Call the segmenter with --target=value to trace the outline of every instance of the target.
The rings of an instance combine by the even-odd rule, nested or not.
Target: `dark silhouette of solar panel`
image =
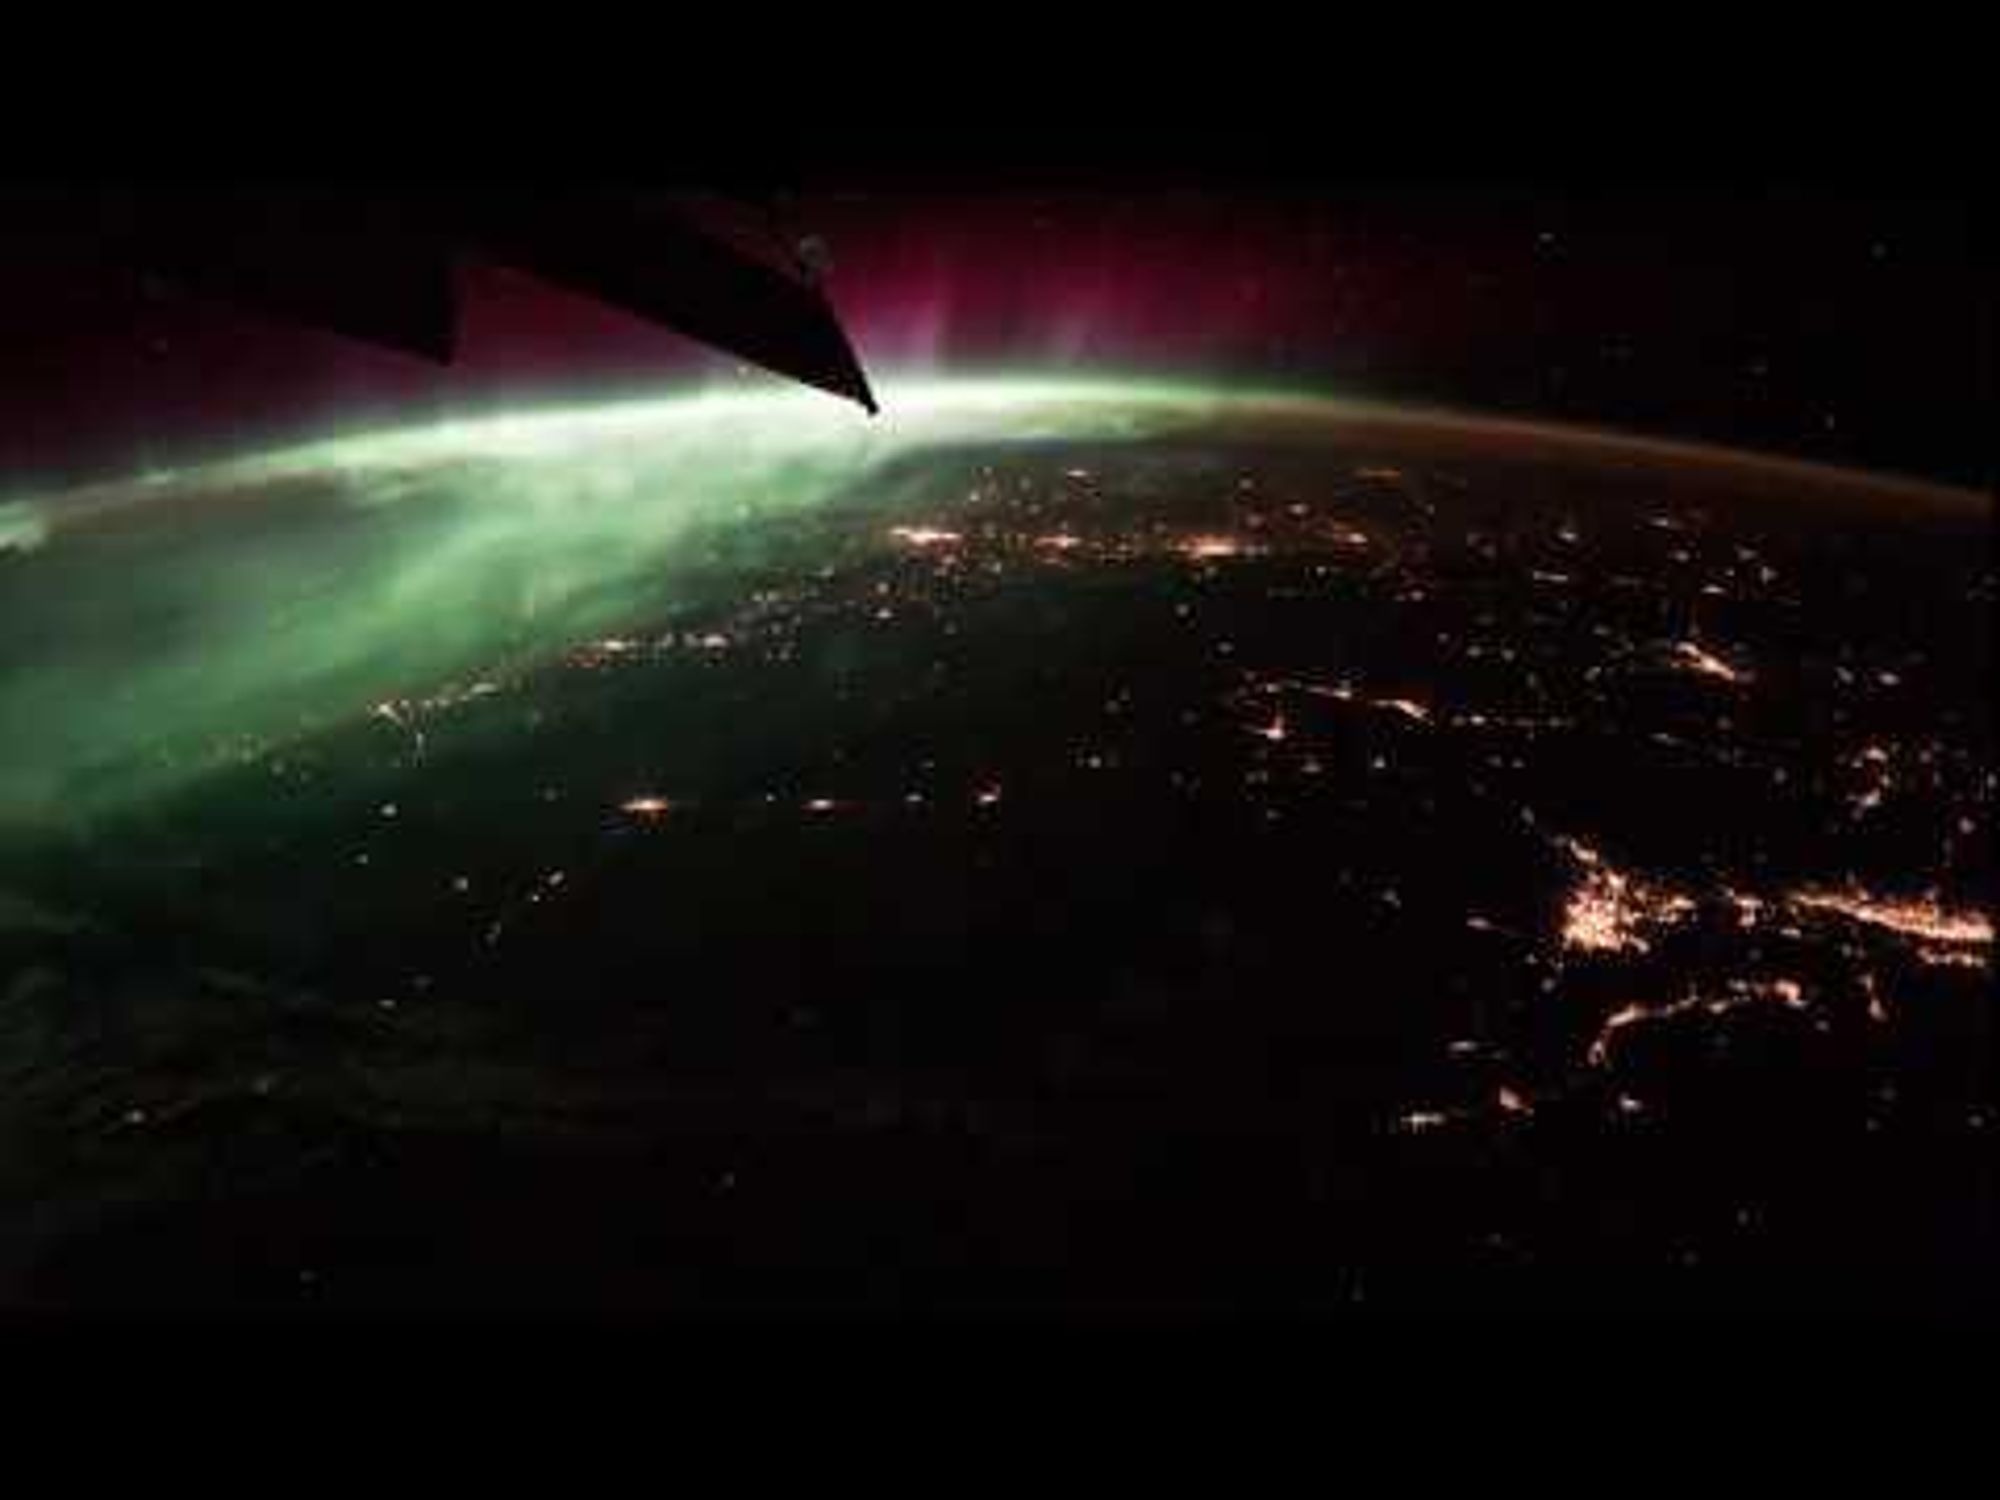
[[[459,308],[453,266],[465,254],[511,265],[798,381],[859,402],[872,412],[877,405],[856,353],[810,269],[818,259],[775,244],[762,255],[737,238],[713,232],[667,198],[604,189],[372,190],[206,185],[33,191],[17,195],[7,216],[28,235],[43,234],[179,282],[195,291],[415,355],[446,361],[455,355]]]

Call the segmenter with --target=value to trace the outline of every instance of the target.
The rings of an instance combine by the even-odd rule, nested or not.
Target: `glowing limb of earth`
[[[901,458],[965,441],[1137,440],[1235,403],[1199,387],[1010,380],[924,384],[892,392],[892,414],[878,420],[808,393],[712,393],[477,418],[350,436],[6,506],[8,546],[0,555],[0,709],[9,749],[0,770],[0,822],[22,828],[130,806],[219,764],[327,727],[498,660],[528,661],[673,607],[676,575],[726,539],[727,567],[812,566],[812,558],[762,554],[758,524],[868,495],[867,483]]]

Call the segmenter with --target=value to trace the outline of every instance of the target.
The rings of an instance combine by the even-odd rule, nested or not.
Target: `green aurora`
[[[274,452],[0,505],[0,825],[21,834],[129,809],[224,765],[356,719],[390,697],[443,690],[464,676],[531,664],[596,635],[657,619],[691,590],[818,564],[780,522],[838,506],[950,501],[921,460],[959,445],[1130,444],[1254,421],[1307,424],[1320,436],[1388,425],[1490,441],[1521,436],[1682,463],[1718,450],[1316,396],[1121,379],[1086,381],[1017,378],[920,382],[890,388],[881,419],[809,392],[698,393],[484,417],[327,438]]]
[[[870,483],[912,456],[970,441],[1133,441],[1210,416],[1232,399],[1197,387],[1007,381],[924,385],[895,392],[894,417],[877,420],[811,393],[700,394],[508,415],[333,438],[256,456],[0,506],[0,718],[9,750],[0,768],[0,820],[18,832],[127,808],[232,759],[345,722],[393,695],[428,691],[468,672],[529,661],[672,608],[679,576],[797,565],[759,544],[760,526],[842,500],[867,499]]]

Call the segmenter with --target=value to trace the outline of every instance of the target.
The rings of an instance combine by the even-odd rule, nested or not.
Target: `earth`
[[[1992,501],[1931,484],[1599,431],[1203,385],[1015,379],[891,383],[876,421],[811,395],[698,392],[359,432],[0,506],[0,1305],[18,1317],[141,1310],[250,1312],[1259,1311],[1323,1314],[1990,1311],[1994,1213]]]

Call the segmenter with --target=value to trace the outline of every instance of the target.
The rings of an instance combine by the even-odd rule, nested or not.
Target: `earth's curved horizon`
[[[171,548],[178,538],[155,528],[216,525],[210,507],[298,501],[300,486],[324,486],[303,498],[371,510],[408,499],[463,503],[459,519],[492,535],[417,538],[424,558],[385,588],[377,577],[310,578],[321,604],[379,613],[374,623],[347,619],[335,629],[376,629],[382,656],[393,657],[411,622],[386,603],[456,610],[451,591],[513,565],[524,549],[570,547],[564,567],[616,580],[635,563],[670,565],[687,529],[810,509],[927,450],[993,439],[1034,443],[1193,441],[1226,430],[1233,441],[1347,441],[1357,450],[1414,443],[1433,462],[1463,457],[1618,468],[1659,465],[1680,473],[1725,474],[1743,502],[1806,491],[1819,503],[1910,504],[1913,516],[1992,520],[1991,496],[1929,480],[1828,466],[1796,458],[1619,431],[1296,390],[1240,390],[1184,381],[1009,377],[884,383],[889,409],[876,419],[813,392],[713,390],[523,409],[302,441],[259,453],[0,503],[0,562],[131,527],[141,544]],[[38,666],[61,659],[69,643],[45,625],[20,656],[0,649],[0,705],[15,724],[60,724],[52,704],[90,699]],[[33,746],[18,740],[0,783],[0,824],[32,825],[39,811],[67,819],[88,810],[88,799],[45,778],[31,794]],[[238,637],[201,640],[202,667],[154,690],[178,706],[203,689],[189,675],[230,677],[233,663],[271,624],[238,612],[226,624]],[[270,674],[284,688],[322,663],[330,674],[351,665],[355,644],[291,641]],[[599,608],[547,622],[546,638],[614,624],[618,611]],[[433,678],[467,666],[493,642],[472,640],[422,669]],[[59,756],[117,739],[103,722],[66,735]],[[144,738],[155,741],[171,711],[163,704],[124,715]],[[295,583],[282,579],[263,601],[273,619],[283,616]],[[229,581],[218,578],[208,599],[182,602],[199,609],[228,599]],[[33,701],[6,703],[7,695],[41,679]],[[376,699],[351,692],[347,711],[366,711]],[[451,486],[491,485],[485,496],[449,492]],[[268,572],[287,563],[265,551],[257,565]],[[396,682],[377,675],[371,689],[388,692]],[[236,685],[230,705],[250,708]]]
[[[898,417],[933,415],[956,399],[991,410],[1054,400],[1164,407],[1216,416],[1280,413],[1313,421],[1378,422],[1480,435],[1624,449],[1674,462],[1702,462],[1788,473],[1795,477],[1921,496],[1946,507],[1993,507],[1992,492],[1951,480],[1893,470],[1832,463],[1792,454],[1581,420],[1540,418],[1470,407],[1369,396],[1308,385],[1273,385],[1139,374],[1078,376],[999,368],[983,373],[881,377],[884,410],[872,417],[820,392],[707,383],[615,388],[590,399],[567,397],[508,402],[444,411],[422,422],[321,423],[222,453],[44,486],[40,497],[0,491],[0,512],[14,519],[14,533],[0,532],[0,548],[33,546],[47,533],[35,527],[64,519],[58,512],[74,510],[79,518],[123,492],[157,490],[309,465],[355,447],[399,449],[407,456],[426,448],[436,457],[486,431],[503,439],[535,427],[586,433],[631,426],[632,419],[759,412],[774,418],[797,413],[840,413],[852,426],[893,425]]]
[[[1972,1296],[1990,1247],[1992,909],[1991,496],[1926,481],[1585,427],[1200,383],[1008,378],[887,384],[878,419],[808,393],[697,392],[358,432],[0,505],[0,1028],[7,1068],[0,1187],[25,1229],[0,1257],[0,1299],[23,1305],[489,1301],[675,1306],[769,1301],[1245,1299],[1324,1307],[1556,1283],[1843,1296],[1885,1267],[1910,1299]]]

